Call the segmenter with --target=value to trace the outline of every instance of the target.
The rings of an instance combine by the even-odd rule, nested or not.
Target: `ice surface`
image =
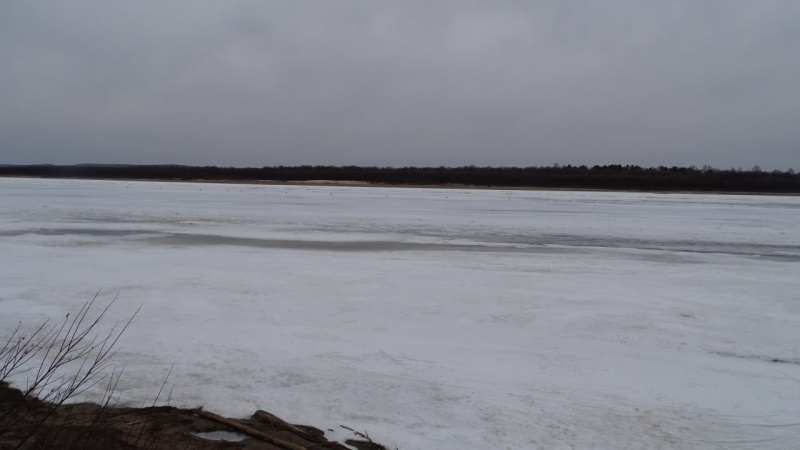
[[[127,367],[120,388],[123,401],[136,405],[153,400],[172,363],[172,404],[198,406],[229,416],[247,416],[258,408],[347,437],[340,424],[368,432],[373,439],[401,449],[570,448],[798,448],[800,439],[800,197],[586,192],[292,186],[23,179],[0,179],[0,337],[6,337],[20,320],[32,326],[75,310],[101,288],[103,302],[120,295],[111,312],[113,320],[125,320],[140,304],[144,307],[124,337],[116,360]]]

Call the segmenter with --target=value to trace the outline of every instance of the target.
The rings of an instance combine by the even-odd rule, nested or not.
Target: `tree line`
[[[614,190],[744,192],[783,193],[800,193],[800,176],[791,169],[784,171],[763,171],[758,166],[745,170],[735,168],[723,170],[710,167],[642,167],[634,165],[611,164],[590,166],[559,165],[522,167],[374,167],[352,166],[267,166],[259,168],[245,168],[205,166],[159,165],[45,165],[0,166],[0,176],[20,176],[52,178],[126,179],[177,181],[203,180],[214,181],[307,181],[312,180],[355,181],[396,185],[436,185],[449,184],[488,187],[570,188]]]

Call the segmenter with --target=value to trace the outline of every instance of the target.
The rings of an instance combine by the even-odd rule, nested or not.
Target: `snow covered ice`
[[[332,430],[335,439],[352,435],[339,424],[367,432],[374,440],[399,449],[644,448],[799,448],[800,439],[800,197],[679,194],[298,186],[23,179],[0,179],[0,339],[8,336],[19,321],[31,327],[76,310],[102,288],[102,303],[119,294],[110,319],[125,320],[142,304],[143,308],[123,337],[116,361],[126,367],[119,391],[132,406],[152,401],[172,363],[173,405],[204,408],[229,416],[246,416],[262,408],[289,420]]]

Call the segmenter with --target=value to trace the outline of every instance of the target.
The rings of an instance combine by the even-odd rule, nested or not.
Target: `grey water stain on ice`
[[[95,228],[91,229],[87,228],[76,228],[54,229],[36,229],[0,231],[0,237],[13,237],[26,235],[57,236],[79,236],[102,237],[120,237],[153,234],[160,234],[160,232],[155,230],[141,230],[117,229]]]
[[[149,242],[156,245],[183,245],[187,246],[198,245],[202,246],[227,245],[261,248],[328,251],[353,252],[384,252],[417,251],[447,252],[451,251],[478,252],[558,252],[563,250],[540,247],[520,247],[472,244],[417,243],[413,242],[379,241],[364,240],[360,241],[348,241],[300,240],[245,238],[213,235],[181,234],[171,234],[148,238]]]
[[[195,246],[217,246],[222,245],[282,249],[355,252],[430,251],[439,252],[457,251],[466,252],[552,253],[577,252],[587,252],[589,247],[600,249],[617,249],[644,250],[650,253],[636,255],[637,258],[675,263],[698,262],[674,253],[724,254],[800,263],[800,245],[776,245],[707,241],[650,241],[630,239],[596,238],[574,235],[534,235],[530,236],[512,235],[454,235],[458,242],[429,242],[364,240],[319,240],[250,238],[212,234],[172,233],[154,229],[63,228],[59,229],[0,230],[0,237],[15,237],[29,234],[45,236],[78,236],[104,238],[109,237],[145,237],[145,241],[152,245]],[[420,234],[421,237],[443,237],[442,235]]]

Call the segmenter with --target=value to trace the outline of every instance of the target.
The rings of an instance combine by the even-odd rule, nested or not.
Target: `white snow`
[[[291,186],[24,179],[0,179],[0,338],[6,338],[20,320],[31,328],[48,318],[62,318],[102,289],[101,302],[120,296],[110,313],[113,320],[125,320],[140,304],[144,307],[124,337],[116,361],[126,368],[119,390],[129,404],[151,403],[171,365],[172,405],[205,408],[227,416],[246,416],[262,408],[287,420],[317,426],[339,440],[353,435],[339,424],[368,432],[373,439],[398,449],[643,448],[799,448],[800,437],[800,197],[586,192]]]
[[[211,432],[207,432],[193,433],[194,435],[204,439],[218,441],[237,442],[242,441],[249,438],[250,436],[246,434],[237,432],[223,431],[213,431]]]

